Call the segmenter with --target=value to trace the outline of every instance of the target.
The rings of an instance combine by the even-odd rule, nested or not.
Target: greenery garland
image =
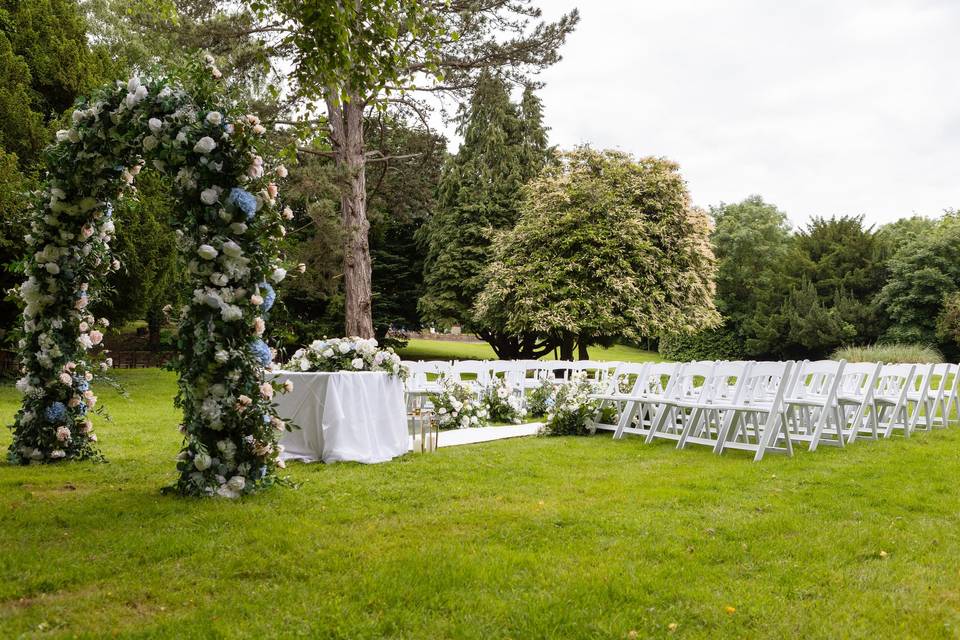
[[[134,178],[145,164],[171,177],[178,202],[176,228],[179,249],[186,261],[192,295],[179,314],[178,405],[183,411],[184,444],[176,465],[180,475],[173,488],[180,494],[236,497],[275,482],[275,469],[281,465],[277,440],[286,426],[271,399],[278,389],[264,377],[274,354],[261,338],[274,297],[273,286],[287,275],[280,261],[279,240],[284,235],[283,220],[293,217],[289,209],[279,210],[274,177],[286,177],[285,167],[267,167],[262,155],[264,127],[255,116],[243,113],[223,96],[212,57],[194,66],[189,93],[178,81],[134,78],[100,90],[76,105],[70,129],[57,132],[57,142],[45,151],[49,171],[45,190],[33,210],[24,281],[19,292],[25,304],[20,348],[22,406],[16,417],[9,459],[22,464],[100,457],[89,414],[97,402],[89,383],[109,367],[109,362],[95,363],[91,351],[102,339],[102,324],[86,311],[100,281],[120,264],[111,256],[109,242],[114,232],[110,202],[133,188]]]

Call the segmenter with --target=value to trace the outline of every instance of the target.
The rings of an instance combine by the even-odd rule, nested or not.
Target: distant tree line
[[[559,49],[578,21],[575,11],[552,23],[543,21],[531,0],[425,4],[410,0],[378,0],[357,5],[340,20],[291,1],[220,3],[209,0],[0,0],[0,264],[0,285],[6,293],[18,283],[25,214],[42,173],[41,151],[70,113],[74,99],[102,83],[157,68],[173,74],[184,61],[205,52],[214,55],[235,100],[262,116],[275,147],[291,168],[282,195],[296,215],[287,228],[286,251],[308,267],[303,277],[284,281],[270,329],[273,344],[291,349],[319,336],[371,330],[381,339],[393,330],[459,327],[484,339],[504,358],[533,358],[555,350],[565,357],[587,357],[589,346],[622,341],[658,345],[670,357],[792,358],[825,356],[840,346],[894,341],[934,345],[952,355],[960,350],[960,215],[950,210],[937,220],[914,217],[873,229],[859,215],[816,218],[795,232],[780,209],[757,196],[704,211],[693,206],[678,166],[669,160],[582,147],[561,152],[551,145],[534,74],[559,60]],[[170,186],[147,166],[138,178],[136,195],[114,203],[122,270],[113,275],[97,308],[121,330],[134,321],[146,322],[151,348],[160,349],[165,307],[179,302],[181,270],[169,225]],[[442,82],[435,90],[453,102],[460,145],[451,155],[446,138],[428,127],[430,108],[417,74]],[[18,308],[10,295],[0,305],[3,338],[12,339]],[[495,37],[504,28],[512,40]]]

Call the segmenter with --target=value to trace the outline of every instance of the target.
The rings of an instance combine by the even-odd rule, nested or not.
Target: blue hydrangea
[[[65,405],[58,401],[54,401],[45,411],[45,416],[48,422],[53,423],[59,423],[64,422],[67,416],[67,409]]]
[[[243,213],[248,220],[252,219],[256,212],[257,202],[256,197],[245,190],[234,186],[231,190],[226,202],[227,205],[234,207]]]
[[[272,363],[272,353],[268,345],[261,339],[257,339],[250,343],[250,351],[262,366],[267,367]]]
[[[85,379],[81,377],[75,376],[74,381],[75,387],[82,393],[87,391],[90,387],[89,382]]]
[[[263,312],[268,312],[274,304],[276,299],[276,293],[273,287],[268,282],[263,282],[258,285],[263,302],[260,307]]]

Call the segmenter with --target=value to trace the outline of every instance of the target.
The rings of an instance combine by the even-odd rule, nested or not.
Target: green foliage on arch
[[[91,417],[97,403],[89,383],[108,369],[110,362],[97,362],[91,352],[102,339],[103,322],[87,311],[101,281],[120,265],[111,255],[109,243],[115,231],[110,202],[134,190],[135,177],[146,163],[172,177],[177,205],[176,238],[187,267],[189,302],[179,310],[178,405],[183,411],[184,444],[177,463],[179,476],[174,488],[181,494],[237,496],[273,483],[279,462],[278,436],[286,427],[272,400],[275,389],[265,370],[273,355],[261,337],[274,299],[273,285],[285,277],[278,244],[289,209],[278,210],[277,187],[269,177],[287,175],[283,166],[269,168],[263,159],[263,127],[255,116],[242,113],[221,93],[212,59],[208,58],[204,69],[198,65],[186,91],[183,82],[161,78],[139,79],[102,88],[76,104],[70,129],[57,132],[57,142],[46,150],[47,184],[32,212],[24,283],[19,287],[24,306],[20,356],[22,375],[17,385],[25,397],[14,424],[9,459],[21,464],[99,457]]]

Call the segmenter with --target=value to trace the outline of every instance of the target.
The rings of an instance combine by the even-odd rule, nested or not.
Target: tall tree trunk
[[[587,336],[582,335],[578,337],[577,349],[578,351],[578,360],[589,360],[589,355],[588,350],[589,340]]]
[[[163,314],[161,309],[153,308],[148,310],[147,314],[148,330],[148,349],[153,352],[159,351],[161,340],[161,333]]]
[[[574,359],[574,350],[575,338],[574,334],[563,331],[559,345],[560,349],[560,360],[571,361]]]
[[[340,173],[342,223],[344,231],[344,257],[345,325],[346,335],[367,338],[374,338],[372,318],[372,269],[368,235],[369,223],[366,213],[365,158],[363,130],[363,118],[364,104],[360,97],[352,94],[350,102],[340,103],[335,92],[330,92],[326,100],[335,160]]]

